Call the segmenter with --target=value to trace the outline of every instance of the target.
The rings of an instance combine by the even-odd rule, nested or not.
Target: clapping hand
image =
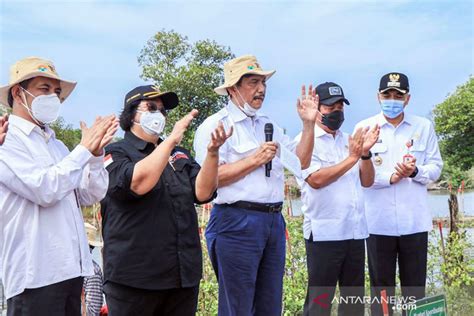
[[[358,128],[354,134],[353,136],[349,135],[349,155],[357,159],[358,159],[362,156],[363,152],[363,148],[368,128]]]
[[[380,133],[380,126],[377,124],[365,134],[365,136],[363,144],[363,154],[364,156],[368,156],[370,150],[377,141]]]
[[[0,117],[0,145],[2,145],[5,139],[8,128],[8,114],[3,115],[5,116]]]
[[[415,171],[416,167],[416,159],[414,156],[409,162],[397,163],[397,165],[395,167],[396,172],[400,178],[406,178],[408,177]]]
[[[87,127],[86,123],[82,121],[80,123],[81,130],[82,132],[82,136],[80,144],[87,148],[94,156],[100,156],[103,152],[103,148],[111,142],[115,133],[116,133],[119,124],[118,119],[115,115],[110,115],[104,117],[98,116],[95,120],[91,127]]]

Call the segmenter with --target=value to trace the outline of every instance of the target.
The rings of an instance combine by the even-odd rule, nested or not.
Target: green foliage
[[[226,97],[219,96],[212,89],[219,86],[223,79],[223,66],[224,62],[234,57],[229,48],[222,46],[211,40],[201,40],[191,44],[187,37],[173,31],[162,31],[158,32],[148,41],[138,57],[138,61],[143,70],[141,78],[152,81],[159,86],[161,91],[174,91],[179,95],[180,105],[169,113],[165,133],[169,133],[173,127],[174,123],[194,108],[199,110],[199,117],[192,122],[183,139],[182,144],[185,148],[191,149],[195,130],[206,118],[216,112],[226,104]]]
[[[441,242],[429,244],[429,249],[427,277],[427,295],[431,296],[442,293],[446,294],[448,310],[452,315],[474,315],[474,257],[468,252],[473,250],[474,245],[470,242],[466,231],[462,228],[457,232],[451,232],[445,244],[445,254],[443,254]],[[437,234],[434,230],[431,234],[431,238],[437,238]]]
[[[80,143],[81,139],[81,129],[74,129],[71,124],[66,124],[64,118],[60,117],[54,123],[49,126],[54,130],[57,139],[61,140],[68,148],[71,151]]]
[[[203,252],[203,278],[200,284],[199,293],[198,308],[197,315],[203,316],[212,315],[217,315],[218,307],[218,283],[208,254],[207,247],[203,234],[201,234],[201,244]]]
[[[11,111],[11,109],[4,106],[0,104],[0,116],[1,116],[6,113],[10,113]]]
[[[302,224],[303,217],[287,217],[286,219],[289,236],[289,240],[287,240],[287,250],[283,294],[283,315],[296,315],[302,313],[307,287],[307,275],[305,246],[303,236]],[[218,301],[218,285],[207,251],[205,239],[201,234],[204,261],[203,272],[203,278],[200,284],[199,302],[197,315],[207,316],[208,315],[217,315]],[[206,219],[202,220],[202,215],[200,221],[201,225],[205,225]]]
[[[453,185],[458,186],[461,180],[467,180],[466,171],[473,167],[474,163],[474,124],[473,120],[474,114],[474,78],[471,77],[465,84],[458,86],[455,92],[447,97],[445,101],[437,105],[433,111],[436,131],[440,139],[440,148],[445,164],[445,168],[443,174],[443,179],[447,181],[452,181]]]
[[[431,231],[428,248],[427,283],[426,293],[428,297],[439,294],[445,294],[447,298],[448,308],[450,315],[474,315],[474,257],[467,252],[474,250],[474,246],[465,232],[450,235],[446,247],[446,261],[444,261],[440,241],[436,231]],[[307,278],[306,255],[302,226],[304,217],[286,217],[288,233],[286,261],[283,289],[283,315],[301,315],[307,290]],[[217,315],[218,299],[218,284],[207,253],[205,238],[201,235],[204,262],[203,277],[200,285],[200,289],[197,316]],[[370,296],[370,282],[366,258],[365,279],[365,294]],[[205,229],[208,215],[200,217],[201,231]],[[332,306],[331,315],[337,315],[337,306]],[[401,296],[398,276],[396,294]],[[369,314],[370,306],[366,303],[366,314]]]
[[[302,217],[287,217],[286,219],[289,238],[287,241],[287,250],[285,271],[283,287],[283,315],[288,316],[303,314],[303,308],[307,290],[307,272],[306,259],[305,242],[303,236],[302,224],[303,224]]]

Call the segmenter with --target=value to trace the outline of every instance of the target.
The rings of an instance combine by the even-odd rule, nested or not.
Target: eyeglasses
[[[153,101],[147,101],[146,104],[147,108],[149,112],[155,112],[160,111],[165,117],[167,114],[167,110],[163,107],[165,106],[161,106],[157,103]]]

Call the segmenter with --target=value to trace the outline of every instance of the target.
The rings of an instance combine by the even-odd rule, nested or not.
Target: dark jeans
[[[187,288],[180,288],[161,290],[151,290],[139,289],[115,283],[109,281],[105,283],[104,288],[109,314],[109,316],[133,316],[137,315],[144,316],[158,316],[162,315],[179,316],[190,316],[195,315],[197,308],[199,286]]]
[[[428,232],[424,232],[414,234],[399,236],[370,235],[367,242],[369,269],[372,297],[380,297],[381,290],[386,290],[387,297],[390,303],[390,297],[395,298],[396,272],[396,264],[398,256],[398,261],[401,289],[403,299],[409,301],[410,297],[417,299],[422,299],[425,295],[425,290],[427,262],[427,252]],[[382,306],[379,304],[371,304],[371,315],[383,315]],[[394,314],[392,308],[393,304],[389,304],[388,308],[390,315]]]
[[[357,240],[327,241],[312,241],[312,236],[309,240],[305,240],[307,256],[308,282],[308,289],[305,304],[304,315],[330,315],[336,287],[339,283],[340,297],[337,298],[339,303],[338,311],[338,315],[348,315],[353,316],[364,315],[364,305],[363,301],[364,291],[365,249],[364,239]]]
[[[218,315],[222,316],[227,315],[238,316],[261,315],[269,316],[281,315],[282,307],[282,295],[285,260],[285,222],[281,213],[267,213],[225,206],[217,204],[213,207],[210,220],[206,230],[206,236],[209,255],[218,279],[219,287]]]
[[[83,281],[82,276],[43,287],[31,289],[25,289],[25,291],[7,300],[7,316],[81,316],[81,296]]]

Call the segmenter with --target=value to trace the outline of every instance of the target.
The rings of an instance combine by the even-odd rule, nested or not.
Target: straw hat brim
[[[89,245],[96,247],[101,247],[103,246],[103,242],[98,229],[93,225],[87,222],[84,223],[88,242]]]
[[[5,86],[0,87],[0,104],[5,105],[3,106],[9,107],[8,100],[8,95],[11,88],[15,85],[23,81],[36,77],[43,77],[55,79],[60,81],[61,91],[59,98],[62,102],[69,96],[76,86],[77,82],[70,81],[59,78],[56,76],[51,74],[38,71],[39,72],[33,72],[28,74]]]
[[[214,89],[215,92],[220,95],[224,96],[228,95],[227,90],[227,88],[229,88],[233,86],[239,81],[242,76],[250,74],[253,75],[261,75],[265,76],[267,80],[271,77],[272,77],[276,70],[266,71],[257,70],[253,70],[253,71],[244,72],[243,74],[238,77],[230,81],[226,82],[222,85]]]

